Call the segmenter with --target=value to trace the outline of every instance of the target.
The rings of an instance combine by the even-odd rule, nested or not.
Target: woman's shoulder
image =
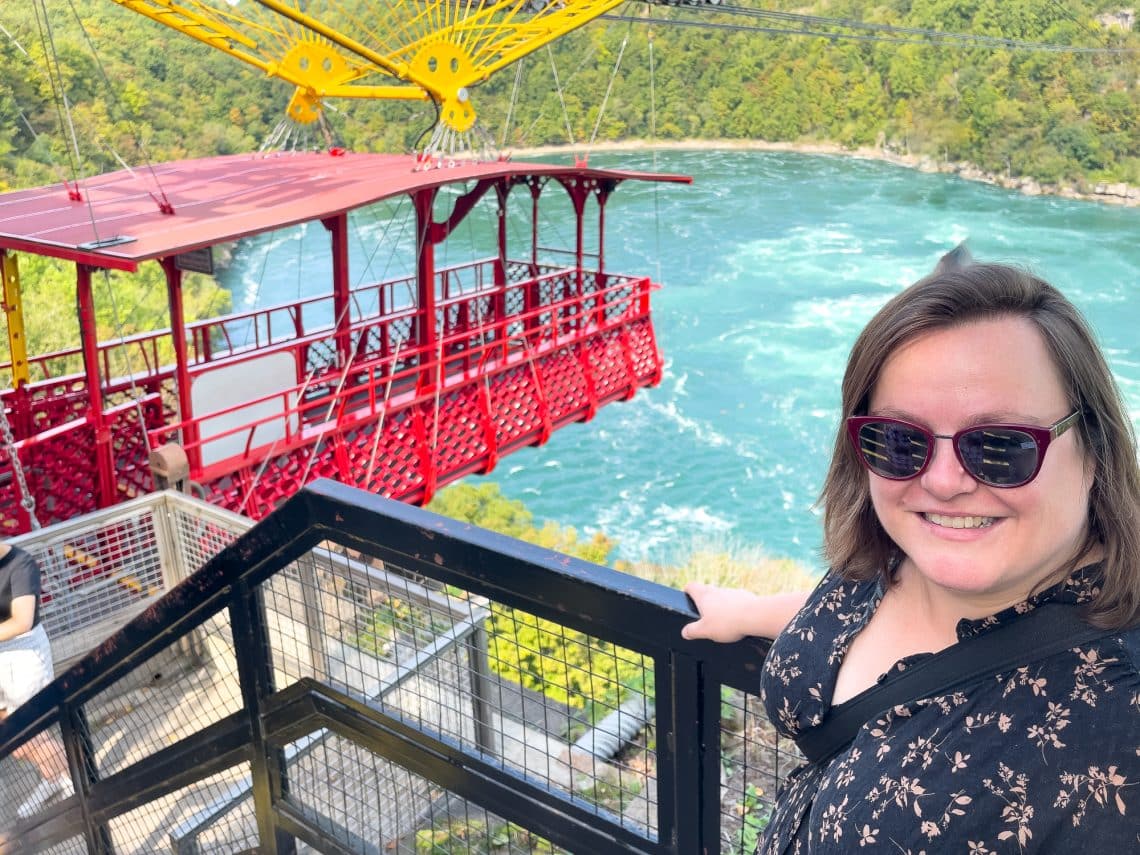
[[[8,548],[4,552],[0,552],[0,571],[10,576],[31,573],[38,575],[39,571],[39,566],[34,556],[29,552],[20,547],[7,544],[2,545]]]
[[[1130,667],[1133,673],[1140,676],[1140,624],[1136,624],[1104,637],[1097,646],[1097,650],[1103,650],[1105,654],[1117,657],[1125,667]],[[1140,711],[1140,696],[1135,701],[1139,713]]]

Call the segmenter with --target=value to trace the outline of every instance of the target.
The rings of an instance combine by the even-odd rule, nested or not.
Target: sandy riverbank
[[[592,145],[564,145],[517,149],[510,151],[511,156],[538,156],[563,153],[578,154],[621,151],[732,149],[739,150],[773,151],[858,157],[883,161],[925,172],[954,174],[968,180],[978,181],[1020,192],[1026,195],[1050,195],[1072,199],[1133,207],[1140,206],[1140,188],[1123,183],[1104,183],[1085,186],[1074,184],[1044,184],[1028,177],[989,173],[968,162],[937,161],[933,158],[873,147],[848,148],[834,143],[799,143],[733,139],[729,140],[687,140],[665,141],[629,140],[599,143]]]

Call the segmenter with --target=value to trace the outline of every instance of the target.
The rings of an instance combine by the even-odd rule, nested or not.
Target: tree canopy
[[[862,28],[834,37],[669,25],[677,17],[740,28],[750,19],[710,11],[697,13],[632,2],[623,9],[632,21],[596,21],[523,61],[520,87],[511,68],[493,77],[472,94],[483,125],[508,147],[624,139],[750,139],[869,146],[975,164],[985,170],[1049,181],[1140,183],[1140,88],[1140,36],[1109,22],[1117,7],[1101,2],[1040,3],[1035,0],[823,0],[805,5],[778,1],[762,7],[858,23]],[[33,4],[6,4],[0,20],[14,39],[0,38],[0,188],[50,180],[60,171],[85,173],[149,161],[256,149],[283,116],[291,87],[106,0],[46,0],[51,14],[53,52],[36,24]],[[422,103],[342,103],[328,105],[337,142],[359,150],[411,150],[434,120],[433,108]],[[910,30],[967,33],[1016,40],[1010,48],[896,37]],[[1028,50],[1015,42],[1034,42],[1097,49],[1092,53]],[[64,121],[51,76],[62,79],[71,116]],[[76,144],[58,130],[74,126]]]

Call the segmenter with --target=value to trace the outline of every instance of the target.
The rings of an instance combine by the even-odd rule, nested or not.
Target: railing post
[[[710,682],[704,669],[692,658],[674,652],[669,658],[667,668],[656,667],[658,675],[668,675],[669,680],[658,680],[656,695],[658,732],[672,738],[658,742],[658,774],[659,796],[658,832],[661,840],[672,841],[671,851],[681,855],[688,853],[719,855],[720,783],[719,684]]]
[[[235,655],[244,706],[247,715],[253,749],[251,767],[255,816],[258,829],[261,855],[296,855],[296,840],[277,827],[274,800],[288,792],[284,753],[271,747],[267,739],[262,714],[263,700],[274,692],[270,647],[263,599],[260,587],[250,587],[244,581],[236,590],[229,607]]]
[[[488,646],[488,636],[481,619],[471,636],[470,657],[471,685],[476,744],[486,753],[492,754],[496,753],[495,730],[492,723],[492,706],[489,696],[490,692]],[[485,619],[490,620],[489,611]]]
[[[83,820],[84,835],[89,855],[113,855],[114,851],[110,830],[106,824],[96,824],[92,819],[87,797],[91,785],[98,778],[94,747],[88,723],[83,708],[65,704],[60,709],[59,725],[73,787],[78,798]]]
[[[322,614],[320,588],[317,573],[316,562],[300,562],[299,583],[301,587],[301,595],[304,606],[304,620],[312,658],[311,662],[315,678],[323,682],[328,682],[329,675],[327,643],[326,634],[322,625]]]

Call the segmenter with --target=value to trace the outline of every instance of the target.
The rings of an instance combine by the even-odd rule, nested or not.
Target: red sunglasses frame
[[[921,426],[901,419],[876,416],[851,416],[846,419],[847,434],[858,459],[870,473],[888,480],[904,481],[919,477],[928,467],[933,457],[934,439],[950,439],[958,463],[975,480],[987,486],[1000,489],[1014,488],[1026,485],[1036,478],[1042,466],[1050,443],[1074,426],[1083,412],[1079,409],[1048,427],[1003,423],[980,424],[965,428],[952,435],[936,434]],[[1007,484],[996,484],[979,477],[971,469],[964,458],[958,442],[965,435],[990,429],[1013,430],[1027,434],[1034,440],[1038,451],[1036,465],[1032,473],[1021,482]],[[899,424],[917,431],[927,437],[927,455],[920,467],[912,474],[898,477],[883,474],[871,466],[862,450],[858,433],[866,424]]]

